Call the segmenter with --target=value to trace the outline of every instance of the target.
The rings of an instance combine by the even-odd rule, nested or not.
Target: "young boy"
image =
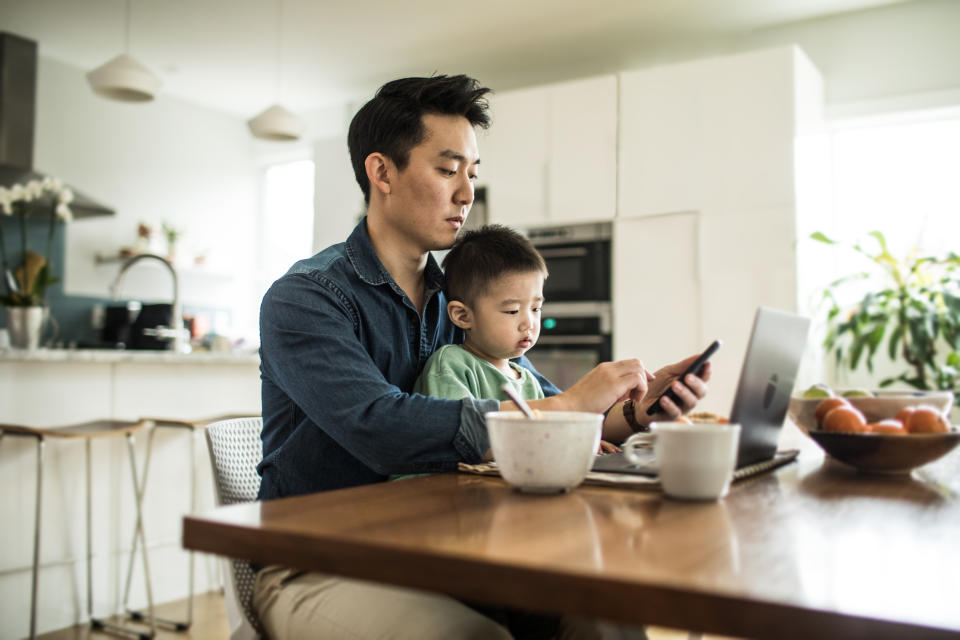
[[[502,225],[489,225],[477,230],[466,232],[455,244],[444,259],[447,310],[450,320],[464,331],[465,339],[461,345],[450,344],[440,347],[428,360],[414,385],[413,392],[448,399],[468,398],[510,400],[501,387],[508,381],[524,400],[543,399],[545,395],[539,382],[529,370],[511,361],[523,355],[536,344],[539,335],[544,281],[549,274],[542,256],[524,236]],[[618,448],[605,440],[601,442],[601,451],[614,451]],[[622,439],[610,429],[605,429],[605,437]]]
[[[548,272],[542,257],[524,236],[502,225],[489,225],[477,230],[466,232],[455,244],[443,261],[448,314],[451,321],[464,331],[465,339],[461,345],[448,344],[434,352],[425,365],[413,388],[414,393],[452,399],[472,398],[509,399],[501,388],[508,381],[524,399],[542,399],[544,395],[541,385],[529,370],[511,362],[534,346],[539,336],[541,307],[543,303],[543,284]]]

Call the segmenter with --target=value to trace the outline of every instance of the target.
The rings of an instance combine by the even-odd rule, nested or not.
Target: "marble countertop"
[[[197,352],[185,354],[178,354],[168,351],[154,350],[109,350],[87,349],[44,349],[28,350],[8,348],[0,350],[0,362],[47,362],[54,363],[73,362],[96,363],[147,363],[170,364],[215,364],[219,365],[240,364],[260,364],[259,355],[255,352]]]

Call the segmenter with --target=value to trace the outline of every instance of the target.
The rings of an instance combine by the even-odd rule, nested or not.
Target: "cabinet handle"
[[[546,248],[538,250],[543,258],[571,258],[586,257],[588,254],[588,250],[582,247],[571,247],[567,248],[560,248],[552,249]]]
[[[544,213],[544,218],[548,220],[551,219],[551,211],[552,207],[550,195],[551,190],[550,177],[550,166],[549,162],[544,162],[542,166],[543,180],[542,187],[543,191]]]

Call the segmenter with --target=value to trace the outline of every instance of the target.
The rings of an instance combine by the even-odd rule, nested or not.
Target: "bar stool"
[[[92,498],[91,441],[95,438],[102,438],[122,435],[126,437],[136,509],[135,535],[145,540],[140,498],[142,494],[137,473],[133,434],[145,426],[143,421],[96,420],[84,423],[56,428],[29,427],[20,425],[0,424],[0,440],[5,435],[36,438],[37,444],[37,465],[30,626],[30,639],[36,638],[36,624],[40,535],[42,504],[42,480],[44,443],[47,438],[74,439],[85,439],[86,457],[86,535],[87,557],[87,601],[88,617],[92,628],[136,636],[142,639],[153,638],[156,634],[156,627],[151,621],[149,634],[130,628],[106,622],[93,616],[92,553]],[[143,562],[149,612],[154,612],[147,552],[144,543]]]
[[[140,419],[149,427],[146,452],[140,487],[140,500],[142,501],[146,489],[154,436],[159,428],[170,428],[185,431],[190,434],[190,513],[196,512],[196,470],[197,466],[196,441],[197,436],[207,425],[224,420],[242,417],[249,417],[249,413],[243,414],[231,414],[199,419],[188,419],[149,417]],[[193,616],[194,582],[194,554],[191,550],[189,554],[188,602],[187,619],[182,621],[160,618],[152,619],[156,625],[176,631],[187,631],[192,624]],[[137,551],[138,533],[134,531],[123,598],[123,606],[130,618],[135,621],[146,621],[149,616],[141,611],[128,608],[128,601],[133,572],[134,559]]]

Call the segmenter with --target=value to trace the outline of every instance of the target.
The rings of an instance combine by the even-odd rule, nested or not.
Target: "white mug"
[[[653,444],[655,459],[662,488],[666,495],[677,498],[695,500],[716,500],[726,495],[732,479],[737,457],[740,429],[740,424],[660,422],[651,425],[651,432],[632,436],[623,445],[624,456],[635,465],[639,458],[637,449]]]

